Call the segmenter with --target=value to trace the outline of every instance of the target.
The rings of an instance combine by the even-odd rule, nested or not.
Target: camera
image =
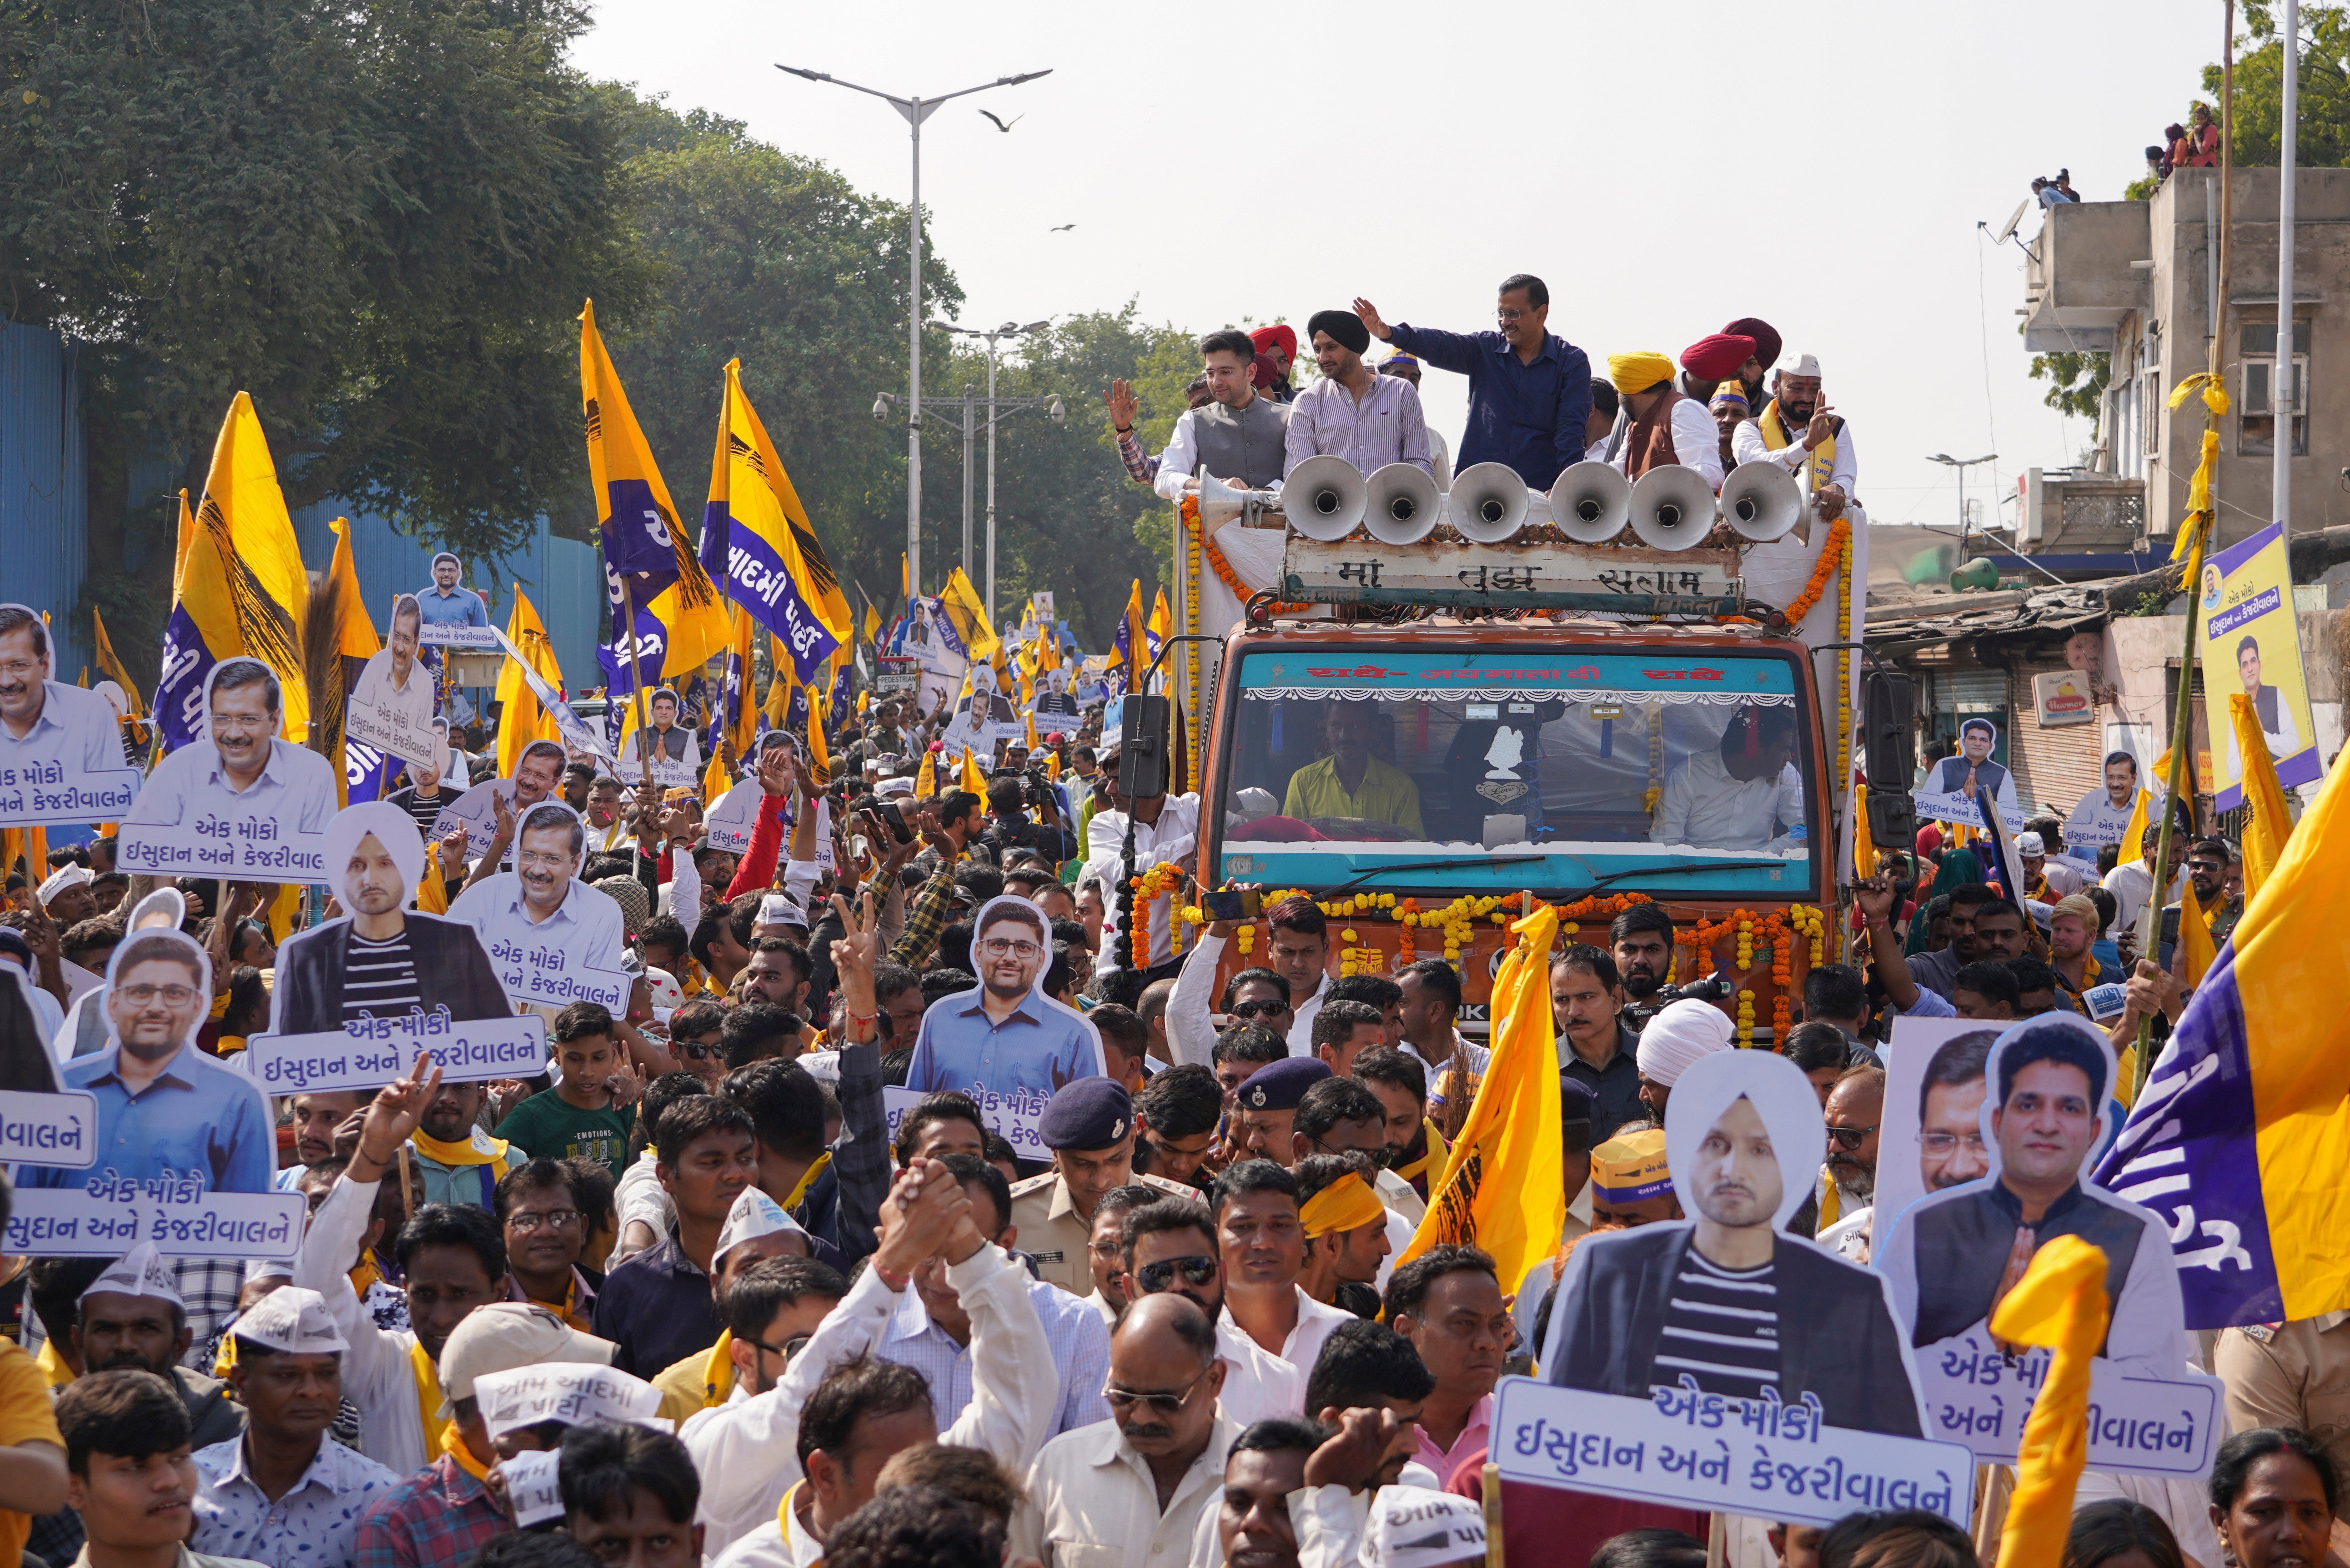
[[[1648,1000],[1628,1005],[1625,1010],[1625,1016],[1636,1029],[1642,1027],[1659,1012],[1675,1002],[1687,999],[1714,1004],[1729,1000],[1734,989],[1727,980],[1703,978],[1678,986],[1668,985],[1654,992]]]

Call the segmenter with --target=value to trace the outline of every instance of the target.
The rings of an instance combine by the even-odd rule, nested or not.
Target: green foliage
[[[2303,4],[2298,12],[2302,36],[2298,57],[2296,160],[2301,167],[2350,167],[2350,10],[2342,6]],[[2275,7],[2267,0],[2250,0],[2244,8],[2246,34],[2236,40],[2234,125],[2230,129],[2232,159],[2239,165],[2274,167],[2279,161],[2282,116],[2282,54]],[[2202,72],[2203,92],[2217,111],[2224,81],[2221,66],[2211,63]]]
[[[0,314],[82,339],[84,406],[91,449],[90,601],[105,607],[128,659],[155,641],[167,604],[173,512],[163,493],[131,493],[132,464],[166,453],[178,483],[200,489],[219,421],[236,389],[253,394],[294,505],[342,494],[476,555],[512,545],[537,513],[576,513],[583,502],[573,321],[585,296],[623,325],[653,281],[625,218],[618,119],[563,58],[588,12],[571,0],[411,0],[357,7],[302,0],[0,0]]]
[[[2033,356],[2028,372],[2034,379],[2044,379],[2053,383],[2043,398],[2045,405],[2062,413],[2091,420],[2093,426],[2101,415],[2103,396],[2108,382],[2110,355],[2100,352],[2061,352]]]

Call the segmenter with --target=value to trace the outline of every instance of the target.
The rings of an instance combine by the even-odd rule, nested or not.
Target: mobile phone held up
[[[1201,909],[1211,922],[1254,919],[1260,914],[1260,895],[1254,890],[1236,890],[1208,891],[1201,896]]]

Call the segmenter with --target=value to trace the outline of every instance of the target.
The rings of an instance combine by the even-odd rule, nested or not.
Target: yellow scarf
[[[780,1206],[787,1213],[802,1202],[810,1187],[829,1167],[832,1153],[828,1150],[812,1164]]]
[[[732,1330],[723,1331],[709,1355],[704,1366],[702,1405],[704,1408],[714,1408],[727,1401],[733,1388],[737,1372],[731,1359]]]
[[[217,1038],[215,1044],[218,1055],[224,1057],[234,1053],[244,1051],[246,1047],[247,1040],[246,1036],[231,1036],[222,1035]]]
[[[1834,1178],[1833,1168],[1824,1164],[1821,1175],[1822,1190],[1818,1201],[1815,1232],[1837,1222],[1841,1216],[1841,1203],[1840,1191]]]
[[[348,1278],[356,1295],[363,1301],[369,1290],[384,1278],[372,1254],[363,1254],[358,1265],[348,1272]]]
[[[531,1303],[546,1307],[581,1333],[592,1333],[592,1318],[577,1310],[579,1279],[576,1272],[568,1276],[561,1302],[548,1302],[529,1296]]]
[[[468,1475],[486,1487],[489,1468],[477,1459],[464,1442],[461,1431],[452,1424],[444,1428],[441,1444],[442,1449]]]
[[[1394,1173],[1401,1179],[1409,1182],[1430,1171],[1441,1172],[1449,1152],[1447,1144],[1432,1119],[1423,1118],[1424,1152],[1421,1157],[1409,1164],[1394,1168]]]
[[[1836,450],[1835,436],[1831,433],[1812,450],[1805,466],[1809,469],[1810,491],[1814,494],[1830,483]],[[1790,445],[1790,437],[1780,417],[1778,400],[1774,398],[1766,407],[1757,424],[1768,448],[1775,452]]]
[[[777,1515],[778,1525],[787,1551],[793,1536],[797,1532],[795,1516],[795,1500],[805,1481],[796,1482],[787,1490],[779,1506]],[[812,1562],[811,1568],[824,1568],[824,1558],[820,1555]]]
[[[420,1155],[443,1167],[455,1168],[492,1165],[497,1167],[495,1174],[501,1178],[506,1173],[508,1145],[504,1141],[487,1137],[491,1150],[485,1152],[476,1147],[470,1133],[464,1140],[445,1143],[424,1133],[420,1127],[411,1137],[411,1143]]]
[[[411,1352],[411,1370],[415,1384],[425,1450],[429,1454],[445,1450],[445,1445],[454,1435],[450,1422],[443,1414],[444,1401],[433,1360],[418,1343],[412,1345]]]

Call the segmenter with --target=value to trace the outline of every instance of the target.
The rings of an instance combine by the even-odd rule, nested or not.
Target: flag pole
[[[629,573],[616,572],[621,590],[623,614],[626,618],[627,654],[632,687],[631,704],[643,768],[643,784],[649,788],[652,786],[651,754],[643,739],[646,724],[643,690],[634,626],[633,597],[629,585]]]

